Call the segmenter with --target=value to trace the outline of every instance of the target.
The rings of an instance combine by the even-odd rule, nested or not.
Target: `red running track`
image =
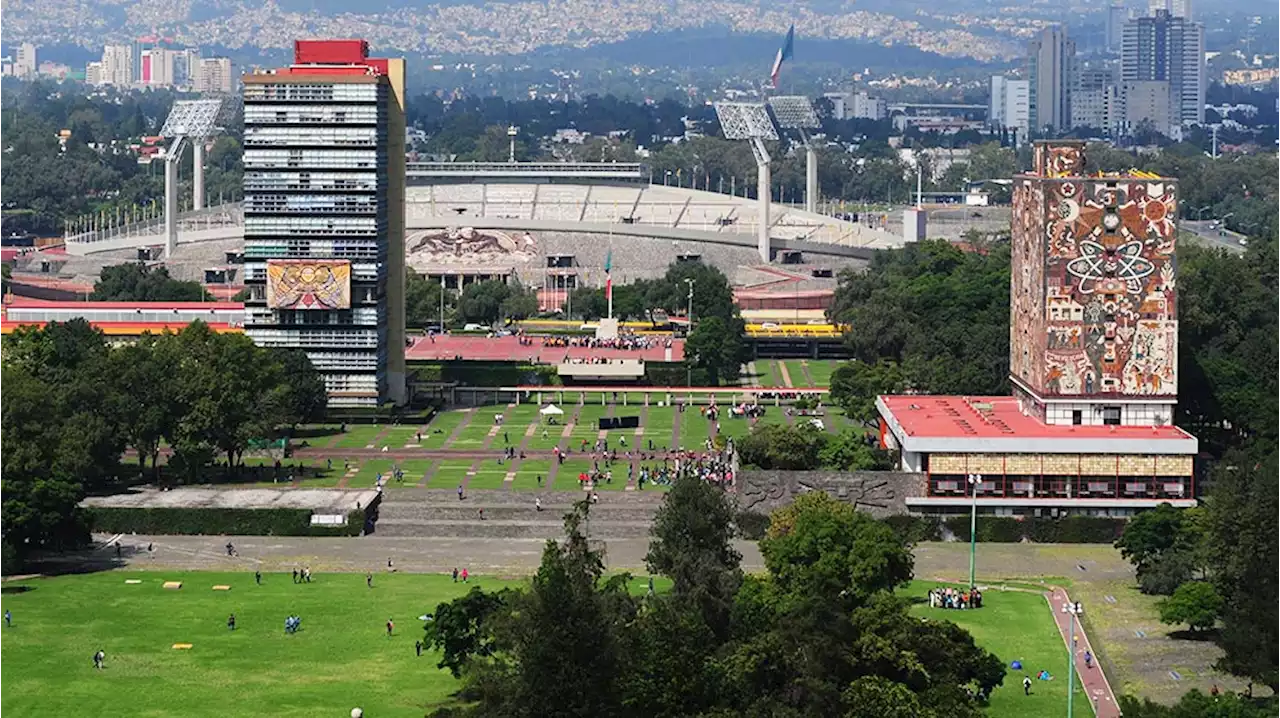
[[[418,337],[406,351],[406,360],[448,360],[460,357],[469,360],[509,361],[516,360],[550,364],[560,363],[566,356],[573,358],[589,358],[593,357],[643,359],[647,361],[667,361],[665,340],[658,341],[654,348],[643,350],[631,350],[581,347],[544,347],[544,338],[534,337],[531,345],[521,345],[518,337],[450,336]],[[672,342],[670,361],[683,361],[683,339],[677,339]]]
[[[1086,666],[1084,656],[1087,651],[1093,651],[1090,642],[1078,620],[1075,624],[1076,639],[1074,645],[1070,635],[1071,615],[1062,608],[1070,601],[1068,594],[1062,588],[1056,588],[1052,591],[1044,594],[1048,601],[1059,631],[1067,645],[1072,647],[1071,651],[1076,671],[1084,687],[1085,700],[1095,705],[1096,718],[1119,718],[1121,715],[1115,695],[1106,677],[1097,661],[1095,651],[1091,666]],[[1087,715],[1088,706],[1077,706],[1078,714]]]

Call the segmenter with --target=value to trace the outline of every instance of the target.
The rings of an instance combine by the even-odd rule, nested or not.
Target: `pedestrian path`
[[[1069,634],[1072,622],[1072,616],[1066,609],[1071,600],[1063,588],[1055,588],[1044,594],[1050,606],[1055,622],[1066,645],[1070,648],[1076,671],[1084,688],[1084,694],[1093,707],[1093,711],[1097,718],[1117,718],[1121,715],[1115,695],[1102,669],[1097,663],[1096,656],[1086,634],[1078,619],[1075,622],[1075,641]],[[1086,665],[1084,657],[1087,651],[1095,656],[1090,665]]]

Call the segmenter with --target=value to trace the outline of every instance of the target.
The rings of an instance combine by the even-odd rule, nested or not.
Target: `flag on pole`
[[[777,89],[780,71],[783,61],[792,59],[793,55],[794,29],[794,25],[791,25],[787,34],[784,44],[778,51],[771,72],[771,79],[773,87]]]
[[[607,254],[604,266],[605,278],[606,299],[608,307],[608,317],[612,319],[612,281],[611,277],[612,255],[611,247]]]

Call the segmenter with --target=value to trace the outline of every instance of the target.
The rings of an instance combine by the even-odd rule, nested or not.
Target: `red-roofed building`
[[[1088,175],[1082,141],[1036,142],[1033,173],[1015,177],[1011,245],[1011,397],[879,396],[881,445],[899,451],[902,470],[927,474],[926,495],[906,499],[911,509],[934,513],[968,511],[973,506],[987,513],[1050,515],[1081,513],[1124,516],[1166,501],[1181,507],[1195,505],[1193,458],[1198,452],[1198,439],[1172,424],[1177,385],[1176,265],[1174,259],[1176,203],[1176,181],[1151,175],[1129,176]]]
[[[5,304],[0,322],[0,334],[10,334],[19,326],[41,327],[50,322],[65,322],[78,318],[84,319],[107,336],[124,339],[136,338],[145,333],[159,334],[166,330],[177,331],[194,321],[202,320],[217,332],[243,332],[244,310],[243,304],[232,302],[97,302],[55,301],[15,297]]]

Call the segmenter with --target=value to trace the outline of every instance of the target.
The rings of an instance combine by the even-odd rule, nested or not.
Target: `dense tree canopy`
[[[955,394],[1000,394],[1008,391],[1009,255],[1007,245],[998,246],[988,255],[962,252],[944,241],[914,243],[903,249],[876,253],[867,271],[842,273],[829,317],[852,328],[845,339],[855,359],[872,365],[885,360],[897,365],[901,388],[930,393]]]
[[[761,548],[769,573],[744,578],[731,546],[730,505],[721,490],[693,479],[680,478],[669,494],[652,529],[649,567],[673,579],[673,591],[639,598],[626,593],[627,575],[605,579],[602,560],[582,534],[591,503],[582,501],[566,519],[567,540],[547,543],[540,568],[528,588],[487,595],[481,589],[438,607],[427,643],[445,649],[445,664],[461,675],[460,705],[439,714],[488,716],[830,716],[899,715],[977,718],[991,690],[1002,683],[1005,671],[999,659],[976,646],[968,634],[951,623],[911,616],[908,602],[892,592],[912,578],[912,555],[889,527],[822,493],[808,494],[775,515]]]
[[[165,480],[200,480],[217,452],[227,455],[229,472],[234,472],[251,440],[274,437],[280,428],[316,419],[325,402],[324,384],[304,354],[258,347],[242,334],[217,334],[198,321],[176,334],[146,335],[135,344],[109,347],[104,336],[81,319],[35,328],[21,327],[5,339],[3,361],[3,448],[3,537],[6,559],[19,558],[35,548],[68,548],[86,539],[84,520],[76,506],[86,493],[112,485],[121,476],[120,456],[127,447],[137,451],[140,472],[150,458],[153,476],[162,440],[176,451]]]
[[[94,301],[150,302],[173,301],[202,301],[207,299],[206,292],[198,282],[174,280],[165,266],[152,267],[139,262],[132,262],[104,267],[90,297]]]

